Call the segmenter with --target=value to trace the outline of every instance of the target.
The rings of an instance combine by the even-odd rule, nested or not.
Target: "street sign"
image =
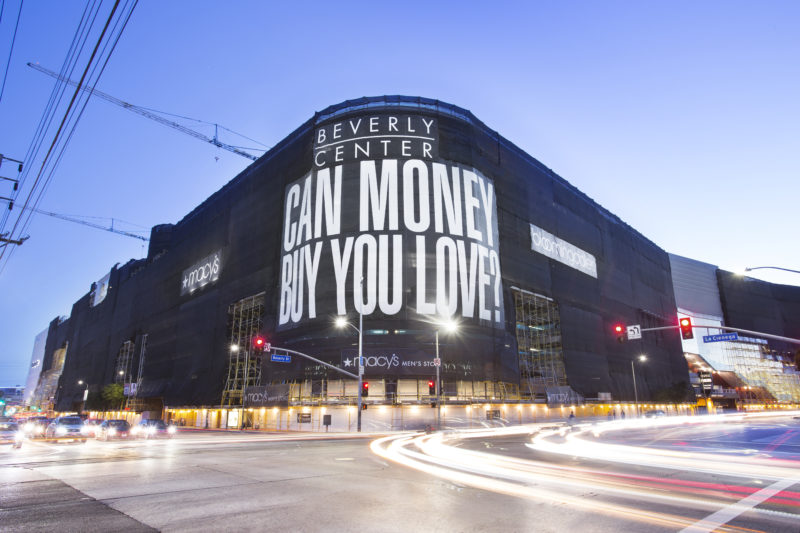
[[[629,340],[638,339],[642,339],[641,329],[640,325],[632,325],[627,327],[627,337]]]
[[[359,367],[359,375],[363,375],[365,371],[365,367],[362,365],[360,366]]]
[[[271,354],[271,361],[273,362],[290,363],[291,361],[291,355]]]
[[[434,364],[434,366],[439,367],[441,366],[441,359],[439,358],[434,358],[433,362]]]
[[[703,342],[705,343],[727,341],[733,341],[738,340],[738,333],[735,332],[731,333],[713,335],[703,336]]]

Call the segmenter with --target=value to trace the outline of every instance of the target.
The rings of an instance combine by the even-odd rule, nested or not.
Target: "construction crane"
[[[134,105],[102,92],[94,88],[85,87],[81,87],[81,89],[128,110],[172,128],[213,145],[254,161],[259,158],[236,147],[220,142],[217,137],[218,124],[214,124],[215,128],[215,136],[211,138],[203,134],[161,116],[147,109]],[[70,79],[62,76],[39,65],[28,62],[27,65],[34,69],[75,87],[79,85]]]
[[[114,220],[112,217],[110,227],[62,214],[50,212],[38,209],[28,207],[27,210],[31,210],[37,213],[52,217],[102,230],[148,242],[149,238],[129,232],[113,228]]]

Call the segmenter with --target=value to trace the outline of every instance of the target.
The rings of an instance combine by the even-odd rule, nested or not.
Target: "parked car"
[[[11,419],[4,421],[0,421],[0,445],[11,444],[15,448],[20,448],[24,439],[24,433],[15,420]]]
[[[45,416],[29,417],[23,426],[24,433],[28,436],[38,437],[43,436],[48,426],[53,421]]]
[[[107,441],[111,439],[126,439],[130,437],[131,426],[126,420],[118,419],[113,419],[109,420],[104,420],[98,427],[96,431],[96,438]]]
[[[86,435],[90,437],[96,437],[98,429],[102,422],[102,419],[86,419],[84,422],[84,426]]]
[[[83,419],[77,416],[62,416],[57,418],[47,426],[44,437],[50,439],[55,438],[63,440],[66,439],[79,440],[86,443],[87,438],[84,430]]]
[[[165,424],[161,419],[146,419],[139,422],[133,429],[133,434],[138,438],[146,438],[144,439],[161,437],[172,438],[176,431],[175,426]]]
[[[649,410],[644,413],[645,418],[653,418],[662,417],[666,416],[666,414],[663,410],[657,409],[659,410]]]

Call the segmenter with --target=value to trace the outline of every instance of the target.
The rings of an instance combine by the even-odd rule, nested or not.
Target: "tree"
[[[124,401],[124,392],[122,384],[113,383],[105,386],[102,391],[102,397],[104,401],[106,409],[120,409]]]
[[[658,402],[680,403],[688,401],[690,402],[694,401],[694,395],[693,390],[688,382],[674,382],[671,386],[657,391],[653,394],[653,399]]]

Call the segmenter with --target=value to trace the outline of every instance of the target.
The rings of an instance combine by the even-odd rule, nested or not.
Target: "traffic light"
[[[617,337],[618,342],[623,343],[626,339],[626,332],[625,327],[621,324],[616,324],[614,327],[614,331]]]
[[[679,319],[679,322],[681,333],[683,339],[693,339],[693,331],[692,326],[691,319],[687,317]]]
[[[265,338],[262,336],[258,335],[253,338],[253,346],[254,350],[259,351],[263,351],[265,348],[267,343],[266,342]]]
[[[362,397],[364,397],[368,396],[369,392],[369,382],[365,381],[363,382],[362,383]]]
[[[428,383],[429,391],[429,395],[434,396],[436,395],[436,385],[434,380],[429,380]]]

